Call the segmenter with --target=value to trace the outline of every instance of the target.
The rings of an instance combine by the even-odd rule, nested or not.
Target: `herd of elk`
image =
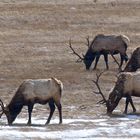
[[[101,55],[103,54],[106,65],[106,69],[109,69],[108,62],[108,55],[111,55],[115,61],[119,66],[119,68],[121,68],[124,60],[125,61],[127,62],[128,58],[128,57],[126,53],[127,49],[127,43],[125,41],[126,38],[129,42],[129,38],[127,36],[123,35],[115,36],[117,35],[106,35],[100,34],[96,36],[90,44],[88,40],[88,49],[84,56],[83,57],[81,56],[72,48],[71,42],[70,40],[69,46],[75,55],[78,56],[79,59],[84,62],[85,65],[87,70],[89,70],[92,63],[93,63],[94,59],[96,59],[95,62],[94,69],[96,69],[97,65],[98,62]],[[118,63],[113,55],[117,55],[115,54],[120,54],[121,60],[120,64]]]
[[[55,105],[57,106],[59,113],[59,123],[62,123],[62,112],[61,99],[63,87],[63,83],[59,80],[55,78],[52,78],[48,79],[41,79],[31,80],[33,79],[26,80],[20,85],[15,94],[8,105],[4,107],[4,104],[0,98],[0,101],[1,111],[0,117],[4,114],[5,114],[9,125],[13,123],[17,116],[21,111],[23,107],[24,106],[28,106],[28,114],[29,118],[27,124],[31,126],[31,117],[34,104],[38,103],[43,105],[47,103],[49,104],[50,109],[50,113],[46,123],[47,124],[49,123],[55,110]],[[93,82],[97,87],[99,91],[94,93],[97,93],[101,95],[103,99],[98,102],[106,105],[108,114],[111,114],[118,104],[121,99],[121,98],[125,97],[126,99],[126,103],[124,113],[127,113],[128,104],[130,103],[133,109],[133,112],[136,112],[136,109],[134,105],[132,100],[132,96],[140,97],[140,71],[135,72],[139,67],[140,69],[140,48],[136,48],[138,49],[135,49],[131,57],[123,71],[119,73],[117,79],[116,83],[114,87],[110,93],[108,99],[106,99],[101,89],[99,84],[99,80],[103,72],[99,73],[101,74],[96,74],[97,78]],[[100,34],[95,37],[91,43],[89,42],[89,38],[87,38],[88,44],[88,49],[85,55],[82,57],[72,48],[71,41],[69,43],[71,49],[75,55],[79,57],[78,61],[83,61],[86,67],[86,69],[90,69],[92,62],[96,59],[94,68],[95,70],[99,59],[102,54],[103,56],[106,64],[106,68],[109,69],[108,62],[108,55],[111,55],[115,61],[119,66],[121,68],[123,61],[127,61],[128,57],[126,53],[127,49],[127,45],[125,41],[124,42],[124,38],[128,40],[130,39],[126,36],[122,35],[118,36],[112,35],[107,36],[102,34]],[[121,59],[121,63],[119,64],[113,55],[117,55],[115,54],[120,54]]]

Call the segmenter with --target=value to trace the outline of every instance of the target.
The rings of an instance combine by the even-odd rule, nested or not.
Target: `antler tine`
[[[0,115],[0,119],[2,115],[3,115],[4,111],[4,105],[1,99],[0,100],[0,105],[2,109],[1,111],[0,109],[1,114]]]
[[[0,119],[1,117],[2,116],[4,112],[2,111],[1,115],[0,113]]]
[[[69,46],[73,53],[74,54],[80,58],[76,61],[79,62],[81,62],[79,60],[83,61],[81,60],[85,59],[81,57],[72,47],[71,42],[71,38],[69,41]]]
[[[103,71],[98,74],[96,72],[96,79],[97,77],[96,81],[94,80],[92,80],[95,84],[99,86],[98,81],[99,81],[100,76],[105,72]],[[100,88],[101,87],[99,87],[99,88]]]
[[[1,99],[0,100],[0,105],[2,108],[3,111],[4,109],[4,105]]]
[[[96,72],[97,81],[98,83],[100,76],[105,72],[103,71],[98,74]]]
[[[96,103],[98,103],[103,104],[107,102],[107,101],[104,95],[101,90],[100,86],[99,85],[99,80],[100,76],[104,73],[104,71],[98,74],[96,72],[96,80],[92,80],[92,81],[97,87],[99,91],[100,92],[96,92],[94,91],[95,94],[100,94],[101,95],[103,99]]]
[[[97,104],[105,104],[107,102],[103,100],[103,99],[99,101],[98,100]]]
[[[3,105],[4,107],[4,105],[1,99],[0,100],[1,105]]]
[[[112,55],[114,54],[111,54],[112,57],[116,63],[119,67],[120,71],[122,71],[122,68],[121,70],[120,65],[116,58]]]
[[[86,44],[88,47],[89,49],[90,45],[89,36],[85,39],[87,40],[87,44]]]

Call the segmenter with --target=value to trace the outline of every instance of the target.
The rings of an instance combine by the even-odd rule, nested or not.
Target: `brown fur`
[[[115,109],[119,102],[122,97],[126,97],[126,105],[124,113],[127,113],[127,108],[129,103],[130,103],[133,109],[133,112],[137,111],[136,110],[135,108],[131,97],[133,96],[140,97],[140,86],[139,88],[140,82],[140,72],[123,72],[119,74],[117,81],[114,88],[113,89],[109,96],[109,98],[107,104],[107,112],[110,113]]]
[[[137,70],[139,67],[140,69],[140,47],[139,47],[134,50],[132,55],[125,68],[124,69],[125,72],[133,72]]]
[[[28,80],[24,81],[19,87],[17,91],[8,105],[3,109],[3,113],[5,113],[8,121],[8,124],[12,124],[15,119],[20,112],[24,105],[28,106],[28,110],[29,116],[28,124],[31,124],[31,115],[33,107],[35,103],[46,104],[48,101],[50,108],[50,113],[49,117],[47,121],[47,125],[49,123],[55,109],[55,105],[56,105],[59,111],[60,123],[62,123],[61,100],[61,94],[63,86],[61,81],[55,78],[50,78],[52,79],[46,79]],[[49,91],[46,91],[47,90]]]
[[[103,35],[97,35],[94,39],[90,46],[91,47],[92,47],[93,52],[96,51],[94,52],[105,50],[103,51],[107,51],[113,54],[116,50],[117,51],[123,54],[125,54],[127,48],[126,47],[124,44],[125,43],[122,36],[118,36],[112,35],[107,36],[102,34]]]
[[[121,36],[109,35],[110,36],[106,35],[100,34],[95,37],[90,45],[88,50],[85,55],[84,60],[84,64],[85,62],[86,69],[89,69],[91,65],[94,60],[95,59],[96,59],[94,68],[95,70],[100,57],[100,55],[104,55],[104,58],[106,65],[107,70],[109,68],[108,63],[108,55],[111,54],[112,56],[116,54],[120,54],[121,58],[121,63],[116,63],[119,65],[120,69],[122,65],[124,60],[127,61],[128,59],[128,57],[126,53],[127,49],[127,45],[125,41],[124,40],[124,36],[120,35]]]

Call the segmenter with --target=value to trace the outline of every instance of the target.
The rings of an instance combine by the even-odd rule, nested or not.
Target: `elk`
[[[126,103],[124,113],[127,114],[128,104],[130,103],[132,107],[134,113],[135,111],[136,113],[136,109],[134,105],[132,100],[132,96],[140,97],[140,85],[139,87],[140,81],[140,73],[139,71],[135,72],[122,72],[118,75],[116,83],[112,90],[109,94],[108,100],[107,101],[99,85],[99,79],[101,75],[97,75],[97,79],[92,81],[94,82],[94,83],[97,87],[99,91],[94,93],[102,94],[101,95],[103,99],[98,103],[104,103],[106,105],[107,109],[107,113],[110,114],[112,113],[115,108],[116,108],[118,104],[121,99],[121,98],[125,97],[126,99]]]
[[[140,47],[136,48],[133,52],[131,57],[123,71],[126,72],[135,72],[139,67],[140,69]]]
[[[4,106],[4,104],[0,98],[0,105],[2,109],[1,112],[0,117],[4,114],[6,115],[9,126],[10,125],[13,123],[19,113],[20,113],[23,106],[28,106],[28,116],[29,118],[27,124],[30,125],[31,125],[31,117],[34,104],[38,103],[43,105],[47,103],[49,104],[50,109],[50,113],[46,123],[47,124],[49,123],[55,110],[55,105],[57,106],[59,113],[59,123],[62,123],[62,114],[61,97],[62,93],[63,85],[61,81],[55,78],[51,78],[47,79],[39,79],[31,80],[33,79],[26,80],[20,85],[15,94],[8,105],[6,106]]]
[[[85,55],[81,56],[73,49],[71,45],[71,41],[69,41],[69,46],[75,55],[78,56],[78,57],[81,62],[83,61],[87,70],[89,70],[91,65],[95,59],[95,63],[94,68],[95,70],[97,66],[97,64],[101,55],[103,54],[106,65],[106,69],[109,69],[108,62],[108,55],[110,54],[118,65],[119,65],[119,68],[121,68],[124,60],[125,61],[127,62],[128,58],[128,57],[126,53],[128,47],[124,39],[128,39],[126,40],[130,41],[128,37],[124,35],[118,35],[120,36],[112,35],[106,35],[100,34],[96,36],[95,37],[91,43],[88,42],[88,49]],[[120,65],[117,61],[113,55],[117,55],[115,54],[120,54],[121,60]]]

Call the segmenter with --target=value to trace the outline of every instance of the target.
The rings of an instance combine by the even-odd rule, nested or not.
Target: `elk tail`
[[[57,78],[51,77],[51,79],[53,79],[58,86],[59,84],[60,91],[61,96],[62,95],[63,87],[63,83],[59,80]]]

